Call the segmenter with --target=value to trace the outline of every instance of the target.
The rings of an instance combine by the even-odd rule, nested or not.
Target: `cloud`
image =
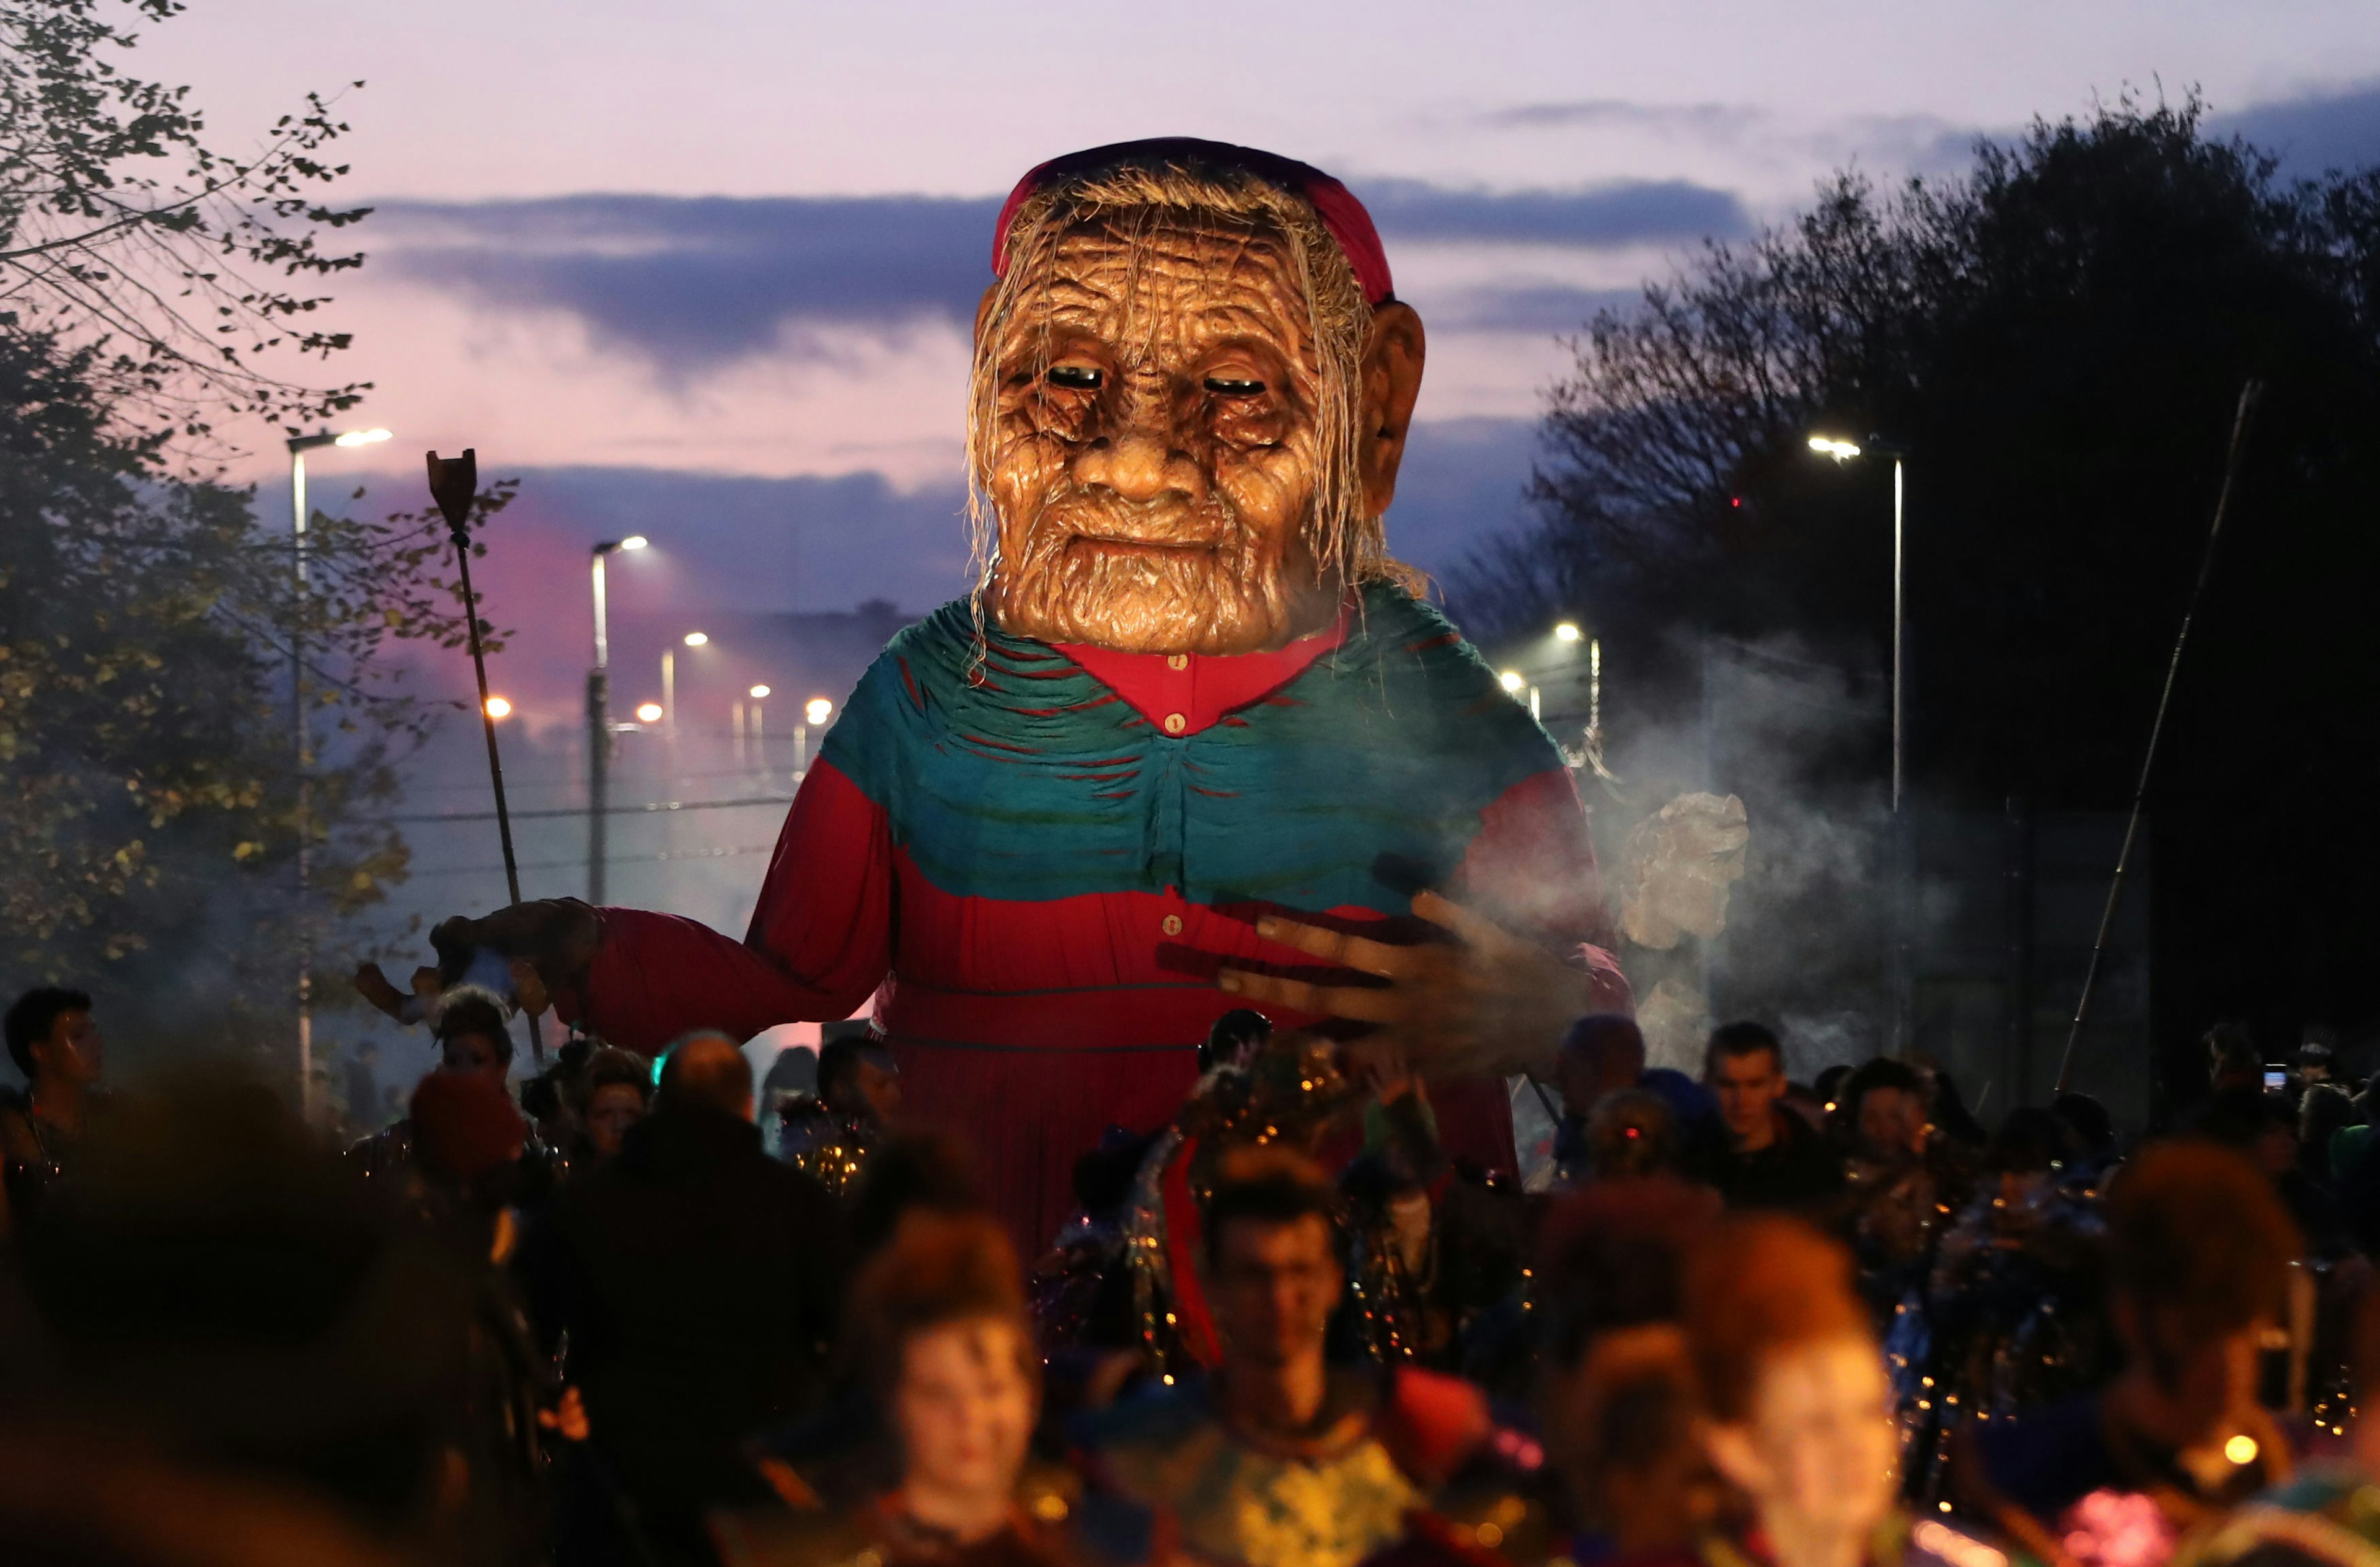
[[[1742,202],[1733,193],[1682,180],[1625,181],[1572,191],[1536,190],[1501,193],[1449,189],[1411,181],[1384,180],[1354,183],[1385,239],[1543,244],[1599,249],[1739,236],[1749,229],[1749,221]]]
[[[470,204],[384,203],[374,219],[384,264],[402,275],[467,294],[497,308],[558,309],[581,318],[598,339],[662,363],[711,363],[765,352],[817,358],[826,352],[821,339],[783,333],[787,322],[892,327],[921,321],[966,322],[988,278],[988,249],[998,201],[917,197],[731,199],[601,194]]]
[[[1573,128],[1641,129],[1663,135],[1682,135],[1706,140],[1734,140],[1753,129],[1766,117],[1763,111],[1749,106],[1715,103],[1687,104],[1654,104],[1610,99],[1585,100],[1518,105],[1487,112],[1479,116],[1480,123],[1493,128],[1539,129]]]
[[[2331,170],[2357,169],[2380,162],[2380,82],[2365,82],[2350,89],[2258,104],[2210,119],[2210,128],[2218,135],[2237,135],[2279,156],[2288,174],[2311,176]]]
[[[377,210],[370,240],[382,273],[502,312],[557,311],[579,322],[596,347],[631,356],[675,381],[747,358],[817,364],[848,352],[852,327],[879,338],[966,328],[989,275],[988,252],[997,200],[898,196],[858,198],[681,198],[650,195],[591,194],[542,200],[468,203],[385,202]],[[1742,234],[1749,223],[1732,193],[1682,181],[1626,182],[1572,191],[1465,191],[1402,179],[1358,184],[1388,241],[1484,250],[1512,245],[1589,253]],[[1585,313],[1530,281],[1501,304],[1484,299],[1468,308],[1482,323],[1575,326]]]
[[[1601,310],[1626,310],[1642,300],[1642,288],[1605,289],[1551,285],[1516,285],[1467,290],[1433,305],[1426,314],[1431,329],[1571,334],[1578,332]]]

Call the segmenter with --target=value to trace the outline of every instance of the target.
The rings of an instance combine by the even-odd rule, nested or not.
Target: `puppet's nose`
[[[1123,500],[1145,504],[1174,492],[1195,501],[1205,497],[1205,477],[1196,464],[1153,431],[1135,428],[1093,443],[1077,460],[1076,478],[1085,487],[1106,488]]]

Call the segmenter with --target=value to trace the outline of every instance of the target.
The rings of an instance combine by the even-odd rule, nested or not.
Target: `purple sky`
[[[657,624],[720,609],[839,608],[878,595],[920,609],[960,589],[965,558],[955,513],[965,322],[985,277],[991,207],[1021,170],[1053,152],[1139,135],[1185,133],[1264,145],[1338,172],[1376,208],[1400,286],[1431,325],[1431,353],[1406,492],[1389,519],[1393,545],[1434,570],[1515,516],[1541,391],[1566,363],[1556,335],[1694,248],[1787,214],[1829,170],[1852,163],[1883,179],[1958,165],[1970,139],[2120,94],[2201,88],[2218,115],[2313,165],[2380,156],[2380,39],[2368,0],[1742,3],[1210,3],[1190,7],[509,0],[332,8],[281,0],[196,0],[184,18],[152,29],[133,64],[144,74],[191,83],[225,142],[344,82],[354,196],[382,204],[360,233],[371,264],[338,285],[337,322],[358,334],[344,371],[379,384],[360,421],[395,429],[390,446],[317,461],[318,497],[368,479],[374,503],[419,504],[420,451],[477,445],[483,471],[529,477],[486,577],[502,619],[525,630],[499,673],[532,722],[557,731],[572,723],[585,641],[584,546],[634,529],[657,546],[615,576],[616,602]],[[711,914],[747,899],[759,865],[738,860],[713,895],[656,885],[653,898]],[[461,692],[463,670],[441,665],[432,681]]]

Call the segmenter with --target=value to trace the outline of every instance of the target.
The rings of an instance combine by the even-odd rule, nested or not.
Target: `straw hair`
[[[1054,253],[1066,233],[1087,221],[1107,221],[1136,236],[1170,222],[1190,220],[1285,239],[1308,314],[1308,329],[1318,361],[1316,434],[1318,465],[1305,533],[1320,580],[1336,575],[1351,585],[1386,579],[1419,591],[1421,575],[1389,557],[1381,516],[1365,515],[1359,463],[1362,358],[1373,314],[1345,255],[1305,199],[1241,168],[1186,156],[1154,165],[1129,163],[1058,178],[1023,202],[1007,232],[1006,264],[983,319],[972,369],[968,428],[969,517],[978,570],[977,610],[997,564],[998,521],[988,488],[995,442],[1000,379],[998,352],[1011,323],[1048,283]],[[1045,334],[1036,373],[1049,363]]]

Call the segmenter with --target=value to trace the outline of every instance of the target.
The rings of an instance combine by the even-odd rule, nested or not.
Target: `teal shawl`
[[[1403,912],[1408,897],[1373,874],[1381,854],[1398,855],[1438,880],[1459,866],[1487,807],[1521,780],[1563,764],[1550,739],[1441,614],[1397,588],[1377,583],[1365,589],[1344,641],[1270,696],[1192,735],[1170,736],[1051,646],[978,628],[967,601],[953,601],[898,635],[868,672],[820,753],[889,814],[892,841],[936,888],[960,897],[1021,901],[1177,888],[1187,900],[1205,905],[1258,899],[1301,908]]]

